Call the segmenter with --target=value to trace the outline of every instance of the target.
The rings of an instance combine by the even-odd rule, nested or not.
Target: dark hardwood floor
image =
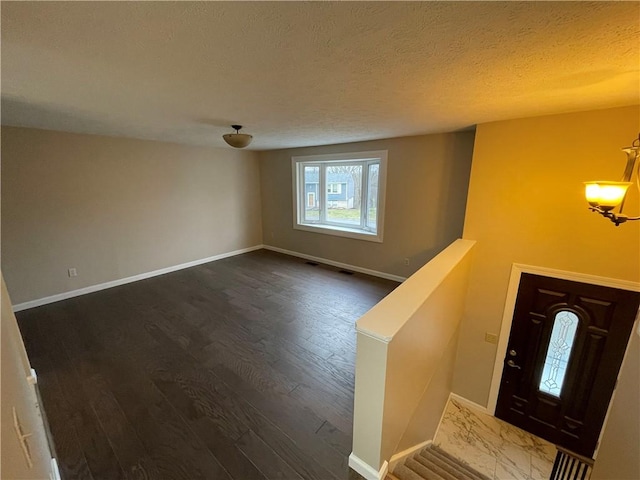
[[[262,250],[17,313],[30,360],[37,372],[43,405],[51,428],[61,472],[65,480],[86,479],[347,479],[351,474],[346,463],[351,450],[355,351],[355,320],[396,287],[397,283],[359,274],[348,275],[325,265],[312,266],[300,259]]]

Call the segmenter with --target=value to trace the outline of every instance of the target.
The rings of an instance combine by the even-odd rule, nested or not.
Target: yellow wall
[[[2,126],[2,268],[14,302],[20,303],[185,263],[261,244],[260,190],[258,161],[256,153],[229,149],[200,148],[168,143]],[[77,268],[78,277],[69,278],[66,270],[71,267]]]
[[[459,343],[453,387],[454,392],[480,404],[487,403],[496,350],[495,346],[484,342],[484,332],[499,333],[511,267],[513,262],[636,282],[640,281],[640,222],[631,222],[618,227],[587,209],[584,199],[582,182],[588,180],[619,180],[625,165],[626,155],[619,150],[630,144],[640,131],[640,106],[611,109],[482,124],[477,127],[463,238],[477,240]],[[639,405],[637,382],[639,365],[632,360],[638,358],[639,341],[631,342],[627,361],[621,373],[622,378],[614,400],[596,464],[607,465],[608,472],[599,469],[597,478],[640,478],[640,465],[625,458],[626,445],[635,445],[636,461],[640,426],[637,407],[629,413],[627,405]],[[635,188],[625,210],[637,214],[640,210],[638,194]]]
[[[587,180],[620,179],[627,156],[619,150],[631,143],[640,129],[640,107],[628,107],[482,124],[477,127],[463,238],[477,241],[460,341],[454,384],[454,392],[480,404],[486,405],[496,350],[495,346],[484,342],[484,332],[499,332],[511,266],[518,263],[632,281],[640,281],[640,222],[632,222],[616,227],[611,222],[588,210],[584,199],[582,182]],[[630,212],[640,212],[636,191],[627,206]]]

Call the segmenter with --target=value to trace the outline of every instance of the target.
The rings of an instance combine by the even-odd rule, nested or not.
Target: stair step
[[[431,468],[426,467],[422,464],[412,458],[408,458],[404,463],[406,466],[418,474],[421,478],[425,478],[429,480],[452,480],[442,476],[438,471]]]
[[[429,451],[443,460],[457,465],[459,469],[463,471],[470,477],[474,480],[492,480],[482,473],[478,472],[461,460],[453,456],[444,450],[439,447],[435,445],[430,445]]]
[[[456,480],[455,477],[452,477],[446,472],[438,468],[435,464],[425,465],[412,458],[408,458],[405,463],[407,467],[416,472],[420,474],[422,478],[438,480]]]
[[[435,472],[446,480],[476,480],[467,475],[465,471],[460,469],[459,464],[445,461],[434,455],[427,449],[414,456],[414,459]]]
[[[393,476],[397,477],[398,480],[491,480],[484,475],[477,472],[472,468],[443,450],[433,445],[429,445],[413,456],[414,457],[407,458],[403,464],[397,465],[393,472]]]
[[[407,467],[403,463],[396,466],[393,472],[393,474],[401,480],[424,480],[425,478],[420,475]],[[427,479],[430,480],[432,479]]]

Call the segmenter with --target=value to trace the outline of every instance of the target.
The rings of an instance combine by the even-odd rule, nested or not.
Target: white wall
[[[450,392],[457,330],[462,316],[462,299],[465,295],[474,241],[457,240],[412,276],[357,321],[357,341],[353,447],[350,465],[357,470],[360,463],[368,464],[369,472],[378,471],[401,447],[401,441],[418,443],[432,438]]]
[[[2,268],[14,302],[20,303],[262,244],[259,167],[256,153],[230,149],[197,148],[168,143],[10,127],[2,127]],[[78,277],[70,278],[66,272],[69,267],[77,268]]]
[[[0,404],[0,442],[1,446],[0,465],[0,478],[10,480],[27,480],[48,479],[51,472],[51,457],[34,387],[26,379],[31,373],[29,364],[15,317],[11,308],[11,301],[2,277],[1,315],[0,319],[1,325],[1,370],[0,393],[2,400]],[[15,430],[13,412],[15,408],[23,434],[32,434],[26,440],[33,464],[29,467]]]

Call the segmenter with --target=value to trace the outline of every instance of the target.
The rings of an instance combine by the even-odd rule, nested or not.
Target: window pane
[[[341,194],[342,192],[342,188],[343,184],[341,183],[329,183],[327,187],[327,193],[330,194]]]
[[[568,363],[574,342],[579,321],[577,315],[572,312],[566,311],[562,311],[556,314],[544,365],[539,387],[540,391],[547,393],[556,397],[560,397]]]
[[[379,164],[370,164],[368,172],[368,197],[366,202],[367,204],[367,219],[366,226],[370,229],[375,232],[377,228],[378,191],[379,177]]]
[[[326,171],[327,194],[326,203],[326,221],[346,225],[361,226],[362,180],[362,175],[363,169],[362,165],[341,165],[339,166],[327,166]]]
[[[319,190],[319,166],[304,166],[304,180],[305,184],[304,189],[304,221],[307,222],[319,221],[320,217],[319,200],[318,196]]]

